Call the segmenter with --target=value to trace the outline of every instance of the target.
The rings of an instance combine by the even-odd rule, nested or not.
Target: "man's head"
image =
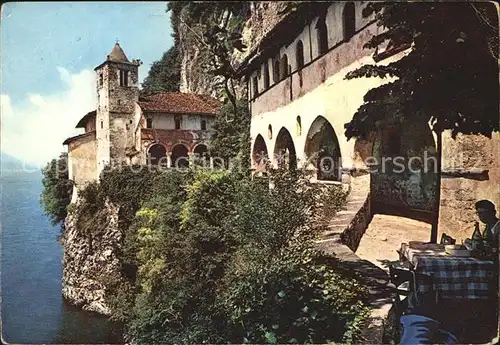
[[[495,206],[491,201],[487,200],[480,200],[475,203],[476,213],[481,221],[482,222],[486,224],[496,220],[496,211]]]

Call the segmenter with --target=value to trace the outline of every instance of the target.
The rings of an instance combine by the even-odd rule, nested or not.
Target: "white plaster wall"
[[[390,79],[372,78],[367,78],[348,80],[344,80],[345,74],[365,64],[374,63],[372,56],[366,56],[331,76],[323,83],[307,94],[284,106],[259,114],[252,111],[251,131],[252,143],[252,149],[256,136],[260,133],[265,140],[270,159],[273,155],[277,136],[283,126],[291,133],[300,167],[306,160],[304,149],[308,132],[313,121],[320,115],[324,117],[330,122],[336,133],[340,146],[342,158],[342,167],[347,168],[364,168],[361,162],[355,163],[354,146],[354,139],[348,141],[344,134],[344,124],[350,121],[355,112],[363,102],[363,97],[368,90],[390,81]],[[296,119],[299,114],[301,118],[302,128],[301,136],[297,136],[296,129]],[[268,138],[268,125],[272,125],[273,135],[272,139]],[[390,59],[385,60],[384,64],[400,58],[402,54],[398,54]]]
[[[297,44],[300,39],[303,43],[304,47],[304,64],[308,64],[320,55],[318,49],[319,45],[318,38],[318,31],[316,27],[319,17],[314,17],[310,24],[305,26],[302,31],[291,44],[280,48],[279,55],[280,59],[285,53],[288,58],[288,63],[292,72],[297,71],[296,50]],[[343,35],[343,12],[346,2],[335,2],[328,8],[325,20],[328,34],[328,49],[340,43],[344,40]],[[249,85],[249,99],[255,97],[253,93],[254,87],[254,77],[257,77],[258,92],[261,93],[264,89],[264,71],[265,65],[264,63],[256,70],[250,74]],[[373,20],[373,17],[364,18],[361,13],[366,3],[359,2],[353,2],[355,9],[355,31],[359,30]],[[273,56],[267,59],[269,69],[270,81],[270,87],[275,84],[273,80]]]
[[[205,120],[207,124],[207,130],[212,129],[215,118],[214,116],[190,115],[186,114],[182,116],[181,130],[201,130],[201,119]],[[153,128],[158,129],[175,129],[175,120],[174,122],[175,114],[165,114],[157,113],[159,114],[150,115],[153,119]]]

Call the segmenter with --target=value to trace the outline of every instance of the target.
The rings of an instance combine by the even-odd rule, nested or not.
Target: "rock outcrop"
[[[206,62],[206,54],[202,45],[192,31],[200,24],[196,23],[189,23],[189,18],[184,18],[185,20],[179,22],[177,29],[179,36],[179,40],[180,50],[182,57],[180,69],[180,91],[212,95],[214,97],[218,97],[217,91],[214,85],[222,82],[223,78],[213,76],[203,67]],[[244,52],[235,50],[231,57],[231,62],[233,66],[237,66],[250,54],[251,54],[266,34],[276,26],[285,15],[280,13],[287,5],[283,2],[252,2],[250,6],[250,11],[242,31],[243,40],[247,48]],[[244,81],[235,82],[236,92],[239,98],[245,95]]]
[[[116,254],[122,235],[118,227],[118,208],[106,201],[105,210],[108,216],[106,226],[100,231],[90,236],[77,227],[76,216],[69,214],[65,222],[65,229],[61,240],[64,248],[63,263],[62,294],[70,303],[82,307],[82,309],[107,315],[111,315],[105,299],[106,295],[105,280],[110,277],[116,276],[120,269],[120,262]]]

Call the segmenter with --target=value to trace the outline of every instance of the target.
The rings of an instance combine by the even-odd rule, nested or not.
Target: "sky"
[[[97,2],[16,2],[4,3],[1,8],[0,33],[0,74],[1,151],[17,158],[26,163],[43,167],[50,160],[66,150],[62,143],[67,137],[82,133],[74,128],[80,118],[95,108],[96,97],[94,68],[104,61],[117,40],[129,59],[141,59],[143,63],[139,69],[140,83],[146,77],[152,63],[160,58],[173,44],[170,16],[166,11],[166,2]]]

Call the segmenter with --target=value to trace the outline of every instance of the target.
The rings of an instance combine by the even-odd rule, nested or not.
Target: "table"
[[[415,271],[427,275],[432,276],[434,281],[434,286],[438,291],[441,298],[480,300],[485,300],[491,298],[495,292],[494,289],[495,284],[494,279],[494,264],[493,260],[482,260],[471,257],[458,257],[452,256],[446,253],[443,246],[434,244],[426,246],[422,246],[417,249],[411,248],[408,244],[403,243],[400,250],[401,255],[405,257]],[[432,289],[431,285],[417,282],[417,291],[423,293]]]

